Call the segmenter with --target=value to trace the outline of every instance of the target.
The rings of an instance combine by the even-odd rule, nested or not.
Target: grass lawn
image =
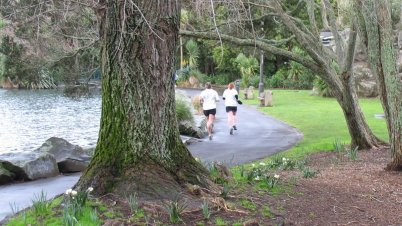
[[[350,143],[350,138],[343,113],[337,101],[333,98],[326,98],[315,96],[311,96],[309,90],[273,90],[273,107],[259,107],[259,110],[271,116],[287,123],[297,128],[303,133],[304,137],[301,142],[291,149],[283,153],[286,156],[299,158],[311,153],[323,151],[333,150],[334,142],[337,141],[348,144]],[[361,99],[360,104],[369,126],[378,137],[384,140],[388,140],[388,136],[385,119],[376,119],[373,115],[383,113],[382,107],[379,99]],[[258,105],[260,101],[256,100],[245,100],[244,103],[252,105]]]

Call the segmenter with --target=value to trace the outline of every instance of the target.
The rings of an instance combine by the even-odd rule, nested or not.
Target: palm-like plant
[[[194,40],[190,39],[186,44],[186,49],[188,53],[189,59],[188,58],[189,65],[191,69],[197,69],[198,65],[198,59],[200,54],[198,45],[197,44]]]
[[[250,80],[257,70],[259,65],[257,59],[253,57],[248,57],[246,56],[242,53],[241,53],[236,57],[235,62],[240,71],[242,77],[242,81],[244,86],[247,87],[250,85]]]

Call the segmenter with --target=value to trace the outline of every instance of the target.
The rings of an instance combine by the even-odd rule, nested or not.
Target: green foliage
[[[242,206],[247,209],[253,211],[255,211],[257,208],[256,204],[252,202],[251,201],[246,199],[244,199],[240,200],[241,207]]]
[[[348,155],[349,159],[353,160],[351,161],[356,161],[358,158],[357,154],[358,152],[358,146],[355,146],[357,147],[351,149],[348,151]]]
[[[207,75],[198,70],[195,70],[191,69],[188,74],[189,76],[193,76],[197,78],[201,84],[204,84],[208,79]]]
[[[314,80],[314,86],[318,93],[320,95],[324,97],[333,97],[332,92],[330,88],[326,83],[324,80],[319,77],[316,77]]]
[[[79,197],[78,193],[73,192],[73,190],[68,190],[69,192],[64,197],[60,197],[50,201],[46,201],[46,196],[42,191],[40,195],[35,195],[32,207],[14,216],[6,225],[18,226],[21,225],[59,225],[74,226],[76,225],[97,226],[102,224],[99,218],[99,213],[87,204],[86,198]],[[79,211],[74,211],[70,208],[74,205],[70,203],[75,202],[77,206],[82,205]],[[81,214],[75,214],[79,212]],[[87,190],[88,194],[89,190]]]
[[[23,88],[38,89],[46,89],[55,88],[56,86],[55,82],[53,78],[45,68],[41,67],[41,63],[37,62],[33,59],[27,59],[26,53],[26,49],[23,45],[18,43],[12,38],[6,35],[4,35],[0,47],[0,79],[9,79],[13,84]]]
[[[343,142],[338,138],[336,138],[333,143],[334,152],[335,151],[339,153],[341,153],[345,151],[345,143]]]
[[[227,199],[229,192],[230,188],[228,184],[229,183],[224,183],[223,186],[223,188],[220,195],[221,195],[222,198]]]
[[[39,195],[35,194],[34,197],[34,199],[32,201],[32,210],[35,216],[38,217],[42,217],[48,214],[50,210],[50,203],[48,202],[47,201],[46,195],[43,190],[42,190],[40,194]]]
[[[273,218],[275,216],[272,212],[269,206],[264,206],[262,209],[262,215],[265,217],[269,218]]]
[[[395,25],[400,22],[401,22],[402,16],[401,18],[402,9],[400,0],[392,0],[391,3],[391,8],[392,8],[391,12],[391,16],[393,24]]]
[[[176,115],[177,119],[179,122],[188,121],[193,122],[194,118],[192,111],[191,113],[191,108],[190,103],[184,100],[184,97],[180,96],[181,95],[176,95],[176,102],[175,100],[176,108]]]
[[[267,165],[268,168],[275,169],[288,170],[292,170],[296,167],[297,163],[298,162],[289,158],[283,157],[280,155],[276,155],[272,157]]]
[[[198,45],[194,40],[190,39],[186,44],[185,46],[188,54],[188,62],[191,70],[192,69],[197,69],[198,65],[198,61],[200,53]]]
[[[218,169],[216,168],[215,164],[208,164],[206,167],[208,170],[210,174],[211,179],[216,183],[218,184],[222,184],[222,185],[228,182],[227,179],[226,179],[220,174]]]
[[[298,89],[310,89],[313,87],[313,83],[315,75],[312,71],[298,63],[293,61],[285,62],[275,73],[271,78],[267,79],[266,84],[270,87],[275,88]],[[299,55],[306,57],[307,54],[300,48],[296,46],[297,47],[293,47],[292,52]]]
[[[317,177],[315,176],[319,173],[318,172],[317,170],[306,167],[302,170],[302,174],[303,178],[310,178]]]
[[[227,85],[229,83],[233,81],[233,76],[230,74],[222,73],[220,74],[212,75],[207,78],[207,80],[213,84],[223,85]]]
[[[209,219],[211,215],[210,209],[208,204],[207,200],[204,199],[202,206],[202,211],[204,219]]]
[[[217,66],[216,68],[218,72],[232,72],[233,70],[234,60],[233,60],[236,56],[236,52],[233,52],[233,47],[223,44],[225,45],[220,45],[212,49],[212,55],[213,61]]]
[[[6,24],[6,20],[5,22],[4,20],[0,18],[0,29],[4,28],[7,23]]]
[[[165,205],[167,210],[169,214],[169,219],[171,223],[178,223],[182,221],[181,216],[181,215],[185,210],[187,208],[188,204],[185,200],[181,200],[179,195],[177,195],[175,199],[170,201],[170,202]]]
[[[138,210],[139,205],[138,201],[138,197],[137,193],[133,193],[135,194],[130,194],[129,199],[128,197],[128,201],[130,208],[131,212],[134,213]]]
[[[244,87],[248,87],[250,86],[250,82],[252,75],[253,77],[258,69],[259,64],[256,58],[252,57],[248,57],[246,56],[242,53],[241,53],[236,57],[235,62],[237,66],[240,71],[242,78],[241,80]]]
[[[215,220],[215,225],[218,226],[223,226],[227,225],[227,222],[223,219],[219,217],[218,216]]]
[[[0,53],[2,54],[4,63],[3,68],[3,76],[8,77],[12,79],[16,79],[19,75],[20,76],[24,74],[24,62],[22,61],[22,57],[25,51],[25,50],[22,44],[19,44],[15,42],[13,38],[6,35],[2,37],[2,41],[0,47]]]
[[[9,205],[13,215],[20,211],[20,209],[16,203],[15,202],[13,203],[9,203]]]

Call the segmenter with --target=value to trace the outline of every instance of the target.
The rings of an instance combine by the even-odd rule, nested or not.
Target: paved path
[[[194,156],[208,162],[217,161],[223,162],[231,166],[249,162],[266,157],[275,153],[288,149],[294,145],[302,138],[302,134],[296,129],[280,121],[265,115],[257,110],[255,106],[242,105],[238,106],[238,111],[237,115],[238,119],[237,130],[235,130],[233,135],[229,135],[229,127],[227,121],[227,117],[223,99],[217,105],[217,111],[216,120],[214,124],[214,129],[213,140],[209,141],[207,136],[200,142],[189,145],[188,147]],[[197,95],[202,91],[198,90],[185,90],[191,96]]]
[[[267,116],[257,111],[255,107],[243,105],[238,107],[238,130],[234,131],[234,135],[230,135],[223,100],[218,103],[213,139],[211,142],[206,138],[200,142],[189,145],[189,149],[195,157],[198,157],[204,161],[218,161],[233,165],[245,163],[253,161],[287,149],[296,144],[303,136],[294,128],[273,118]],[[52,198],[70,188],[78,181],[80,173],[68,176],[63,176],[24,183],[0,186],[0,221],[12,212],[10,205],[21,210],[31,205],[35,195],[39,195],[42,190],[47,194],[47,198]],[[201,90],[185,90],[191,96],[199,94]]]

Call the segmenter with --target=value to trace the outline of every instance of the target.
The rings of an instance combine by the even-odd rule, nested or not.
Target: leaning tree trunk
[[[351,66],[354,58],[355,38],[349,40],[348,52],[345,52],[344,42],[340,35],[336,23],[335,14],[331,8],[330,0],[323,0],[323,5],[328,9],[327,13],[330,20],[331,27],[336,43],[336,51],[333,55],[318,42],[316,37],[311,35],[313,32],[306,32],[306,27],[297,25],[294,19],[287,14],[282,7],[280,0],[271,1],[271,5],[274,10],[282,20],[286,27],[295,35],[296,39],[299,43],[320,68],[319,70],[309,67],[314,71],[328,84],[343,111],[351,139],[351,145],[360,149],[375,147],[382,143],[373,133],[369,127],[360,108],[354,86]],[[340,77],[332,64],[340,65],[342,76]]]
[[[360,149],[369,149],[373,147],[376,147],[384,143],[376,137],[371,130],[368,125],[362,112],[359,104],[357,95],[354,89],[353,82],[353,77],[347,73],[343,75],[343,81],[342,81],[344,89],[343,92],[334,92],[334,95],[338,102],[343,112],[351,139],[351,147],[357,147]]]
[[[358,18],[361,34],[365,42],[373,73],[377,77],[382,103],[386,117],[391,147],[392,159],[386,169],[393,170],[402,170],[402,79],[402,74],[397,71],[396,57],[394,47],[394,41],[392,28],[391,9],[391,5],[388,0],[382,1],[378,1],[368,0],[363,2],[359,0],[356,0],[354,5],[360,13]]]
[[[102,68],[102,111],[99,137],[94,156],[88,168],[78,182],[78,188],[83,189],[88,186],[93,186],[98,195],[110,192],[135,192],[147,198],[170,198],[181,191],[183,183],[188,183],[200,185],[204,187],[210,185],[206,170],[198,163],[194,159],[180,139],[175,112],[173,75],[175,50],[178,36],[180,7],[179,2],[172,0],[163,1],[149,0],[122,1],[104,0],[95,8],[101,23],[100,28]]]

